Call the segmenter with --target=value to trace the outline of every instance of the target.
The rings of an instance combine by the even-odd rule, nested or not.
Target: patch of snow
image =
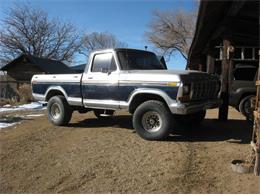
[[[44,116],[44,114],[28,114],[30,115],[26,115],[26,117],[35,117]]]
[[[9,127],[14,125],[18,123],[16,122],[12,123],[8,123],[0,122],[0,129]]]
[[[9,104],[7,104],[2,107],[4,108],[8,108],[13,107]]]
[[[46,109],[46,103],[42,102],[33,102],[29,104],[25,104],[23,105],[10,107],[9,105],[5,105],[2,107],[0,107],[0,113],[3,112],[11,112],[15,111],[28,110],[39,110]]]

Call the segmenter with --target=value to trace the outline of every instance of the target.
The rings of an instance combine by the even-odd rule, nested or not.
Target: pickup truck
[[[148,51],[120,48],[96,51],[91,53],[83,74],[58,74],[34,75],[31,80],[33,96],[36,100],[47,101],[48,120],[55,125],[67,125],[71,118],[73,111],[79,111],[81,114],[92,110],[99,119],[112,116],[114,112],[119,109],[126,109],[129,113],[133,114],[132,123],[137,133],[143,138],[147,140],[161,140],[166,138],[171,131],[174,124],[198,124],[205,118],[206,109],[213,108],[218,106],[218,94],[220,87],[219,80],[217,76],[197,71],[176,71],[168,70],[160,62],[154,53]]]

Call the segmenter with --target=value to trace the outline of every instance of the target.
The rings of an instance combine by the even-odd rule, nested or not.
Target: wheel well
[[[256,93],[251,92],[247,92],[243,94],[242,93],[240,100],[239,101],[239,105],[241,101],[241,100],[247,96],[252,95],[256,95]]]
[[[138,106],[143,103],[150,100],[157,100],[162,102],[166,105],[167,105],[166,101],[159,95],[153,94],[139,94],[135,96],[131,102],[129,106],[129,111],[132,115],[133,114]]]
[[[239,107],[240,103],[242,100],[243,99],[247,96],[252,95],[256,95],[256,93],[251,92],[247,92],[243,94],[242,94],[236,106],[236,109],[239,110]]]
[[[45,99],[47,102],[51,97],[59,95],[64,96],[64,95],[61,91],[57,90],[53,90],[49,91]]]

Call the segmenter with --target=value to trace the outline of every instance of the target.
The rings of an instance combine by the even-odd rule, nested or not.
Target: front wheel
[[[73,110],[71,109],[66,100],[64,96],[53,96],[48,102],[47,108],[48,112],[48,117],[49,121],[55,125],[60,126],[67,125],[69,122],[71,118]]]
[[[171,114],[169,110],[164,103],[163,103],[159,101],[151,100],[141,104],[135,111],[133,115],[133,126],[141,138],[148,140],[162,140],[166,138],[168,136],[171,129]]]

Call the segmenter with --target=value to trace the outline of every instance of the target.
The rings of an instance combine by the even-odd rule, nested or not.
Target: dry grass
[[[5,89],[7,94],[6,97],[4,97],[0,98],[0,106],[3,106],[7,104],[14,105],[18,105],[31,102],[33,101],[31,85],[29,84],[24,84],[20,86],[18,90],[16,90],[13,88],[12,88],[9,86]]]
[[[3,106],[7,104],[11,104],[11,100],[10,99],[6,99],[2,98],[0,100],[0,106]]]
[[[32,101],[33,101],[33,99],[31,85],[27,84],[24,84],[20,86],[18,90],[20,99],[20,102],[28,103]]]

